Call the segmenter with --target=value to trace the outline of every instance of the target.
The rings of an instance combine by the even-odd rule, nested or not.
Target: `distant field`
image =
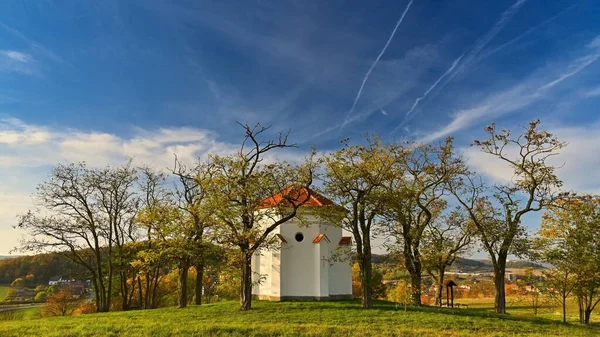
[[[0,286],[0,301],[4,300],[8,293],[8,290],[11,288],[8,286]]]
[[[512,314],[500,317],[492,313],[489,300],[469,300],[469,309],[443,309],[428,307],[404,309],[388,302],[377,302],[374,310],[361,310],[358,301],[335,302],[254,302],[252,312],[238,312],[237,302],[224,302],[183,309],[170,308],[153,310],[94,314],[72,317],[60,317],[12,322],[1,322],[0,327],[0,336],[126,336],[130,337],[147,336],[292,336],[300,335],[313,336],[598,336],[600,332],[597,328],[582,327],[577,324],[563,325],[545,317],[535,319],[517,304],[511,308]]]

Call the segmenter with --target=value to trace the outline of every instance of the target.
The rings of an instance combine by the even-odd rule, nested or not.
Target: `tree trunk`
[[[593,309],[589,308],[590,307],[586,308],[584,314],[585,312],[584,323],[584,324],[588,325],[590,322],[590,318],[592,310]]]
[[[411,287],[411,304],[417,306],[421,306],[421,279],[422,267],[421,263],[415,255],[418,255],[413,252],[413,248],[410,239],[404,243],[404,249],[403,253],[405,264],[407,270],[410,275]]]
[[[562,300],[562,314],[563,318],[562,322],[565,323],[567,322],[566,317],[566,302],[567,298],[563,293]]]
[[[361,284],[362,298],[361,300],[362,308],[368,309],[373,307],[372,299],[373,295],[372,282],[372,264],[370,254],[363,254],[359,259],[359,263],[361,279]]]
[[[442,306],[443,285],[444,282],[445,272],[444,268],[440,268],[442,269],[439,269],[439,276],[438,281],[436,294],[435,305],[440,306]]]
[[[248,252],[242,252],[242,266],[240,294],[240,311],[246,311],[251,309],[252,291],[252,269],[251,264],[252,258],[252,254]]]
[[[495,297],[495,312],[498,314],[506,314],[506,307],[505,284],[505,268],[506,260],[505,258],[502,263],[499,259],[498,264],[499,265],[494,267],[494,275]]]
[[[142,285],[141,278],[140,276],[137,277],[138,289],[138,294],[139,308],[142,309],[146,309],[146,305],[144,302]]]
[[[204,265],[203,263],[199,263],[196,267],[196,271],[195,290],[195,304],[197,305],[201,305],[202,303],[203,280],[204,270]]]
[[[583,299],[581,295],[579,295],[578,298],[579,314],[579,318],[580,324],[585,324],[584,311]]]
[[[107,312],[110,310],[112,291],[112,285],[113,273],[112,264],[109,260],[108,265],[108,270],[109,268],[108,277],[108,285],[106,290],[104,291],[106,292],[105,297],[106,304],[105,307],[105,312]]]
[[[127,281],[127,275],[125,271],[120,271],[119,273],[120,283],[122,302],[122,310],[125,311],[129,310],[129,301],[128,303],[129,295],[129,291]]]
[[[99,290],[98,282],[95,276],[92,281],[94,288],[94,292],[96,303],[96,312],[101,312],[101,300]]]
[[[421,273],[419,272],[410,275],[411,281],[411,304],[416,306],[420,306],[421,304]]]
[[[186,258],[186,260],[180,263],[179,274],[179,298],[178,302],[179,308],[183,308],[187,306],[187,283],[189,267],[189,263]]]

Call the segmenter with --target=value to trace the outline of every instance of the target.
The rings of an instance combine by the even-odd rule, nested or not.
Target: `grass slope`
[[[9,286],[0,286],[0,301],[4,300],[6,297],[10,288]]]
[[[407,312],[391,303],[377,301],[375,310],[361,310],[358,301],[338,302],[287,302],[281,303],[255,301],[251,312],[238,312],[236,302],[224,302],[183,309],[169,308],[164,309],[96,314],[71,317],[58,317],[36,320],[0,323],[0,336],[125,336],[292,336],[302,335],[311,336],[597,336],[599,331],[594,329],[576,325],[563,325],[548,319],[530,319],[518,316],[497,317],[485,309],[443,309],[427,307],[419,308],[409,308]]]

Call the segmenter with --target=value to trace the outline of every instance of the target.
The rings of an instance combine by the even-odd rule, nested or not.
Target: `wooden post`
[[[453,292],[453,288],[454,287],[450,286],[451,294],[451,306],[453,309],[454,296]]]

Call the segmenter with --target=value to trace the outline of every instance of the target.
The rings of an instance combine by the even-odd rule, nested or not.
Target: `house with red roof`
[[[295,218],[283,224],[272,234],[279,244],[256,253],[253,258],[253,296],[259,299],[276,300],[327,300],[352,298],[352,280],[350,254],[339,254],[345,251],[349,252],[352,241],[350,237],[344,236],[341,227],[323,222],[314,212],[317,207],[341,207],[313,190],[304,188],[289,188],[264,200],[261,209],[284,206],[296,200],[307,201],[301,206],[303,221]]]

